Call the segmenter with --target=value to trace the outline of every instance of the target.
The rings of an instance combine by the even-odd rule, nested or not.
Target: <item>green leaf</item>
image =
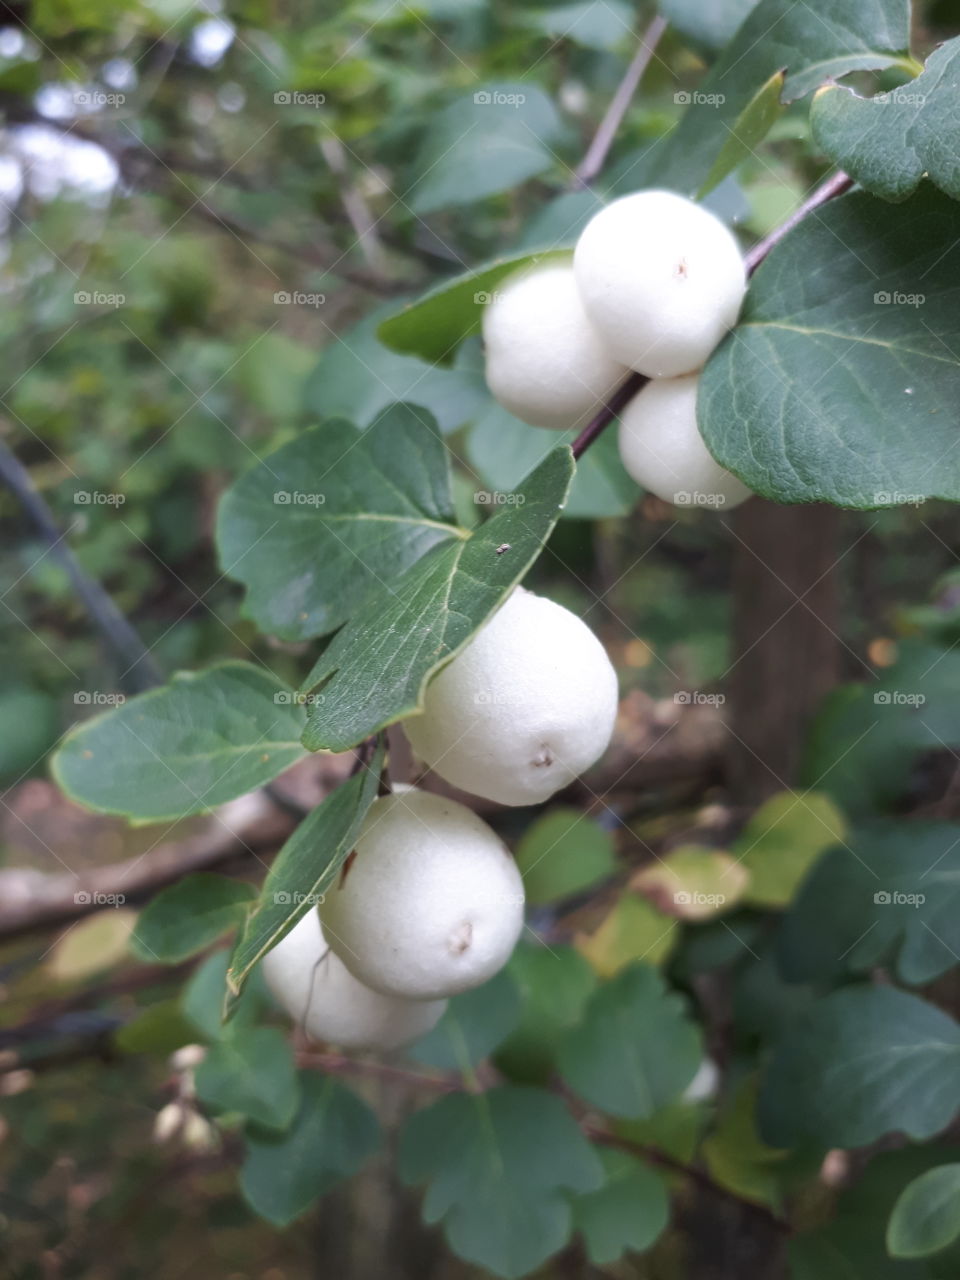
[[[480,332],[484,306],[489,305],[499,283],[518,270],[541,262],[569,258],[569,252],[564,251],[572,246],[576,239],[575,230],[566,240],[540,248],[533,246],[495,260],[437,285],[416,302],[405,306],[399,313],[382,321],[377,331],[379,339],[390,349],[433,363],[448,365],[452,363],[458,346],[470,335]]]
[[[520,994],[510,972],[504,970],[481,986],[453,997],[436,1027],[407,1051],[412,1059],[441,1070],[456,1071],[466,1074],[490,1054],[513,1030],[520,1016]]]
[[[549,96],[531,82],[514,84],[502,83],[473,86],[458,99],[432,117],[427,139],[414,161],[413,172],[418,175],[403,197],[413,212],[420,215],[456,205],[471,204],[484,197],[510,189],[554,166],[553,148],[560,139],[561,121]]]
[[[782,98],[788,103],[809,94],[829,77],[838,77],[855,70],[872,70],[897,65],[914,69],[907,52],[909,40],[909,5],[907,0],[806,0],[801,5],[792,0],[761,0],[751,10],[699,89],[675,130],[634,169],[633,189],[651,185],[665,186],[692,196],[706,179],[716,157],[757,92],[781,67],[788,70]]]
[[[955,448],[954,409],[960,390],[960,316],[955,300],[960,284],[960,256],[950,251],[960,233],[960,207],[927,183],[911,199],[893,207],[861,191],[830,202],[813,217],[805,218],[771,253],[753,278],[740,323],[711,357],[701,378],[697,419],[712,454],[757,492],[781,502],[827,501],[844,506],[871,508],[921,501],[930,496],[960,499],[960,454]]]
[[[233,1020],[228,1024],[223,1022],[224,1001],[227,995],[227,972],[230,953],[226,950],[219,950],[207,958],[199,967],[185,986],[181,998],[181,1009],[184,1016],[194,1028],[195,1035],[209,1041],[231,1038],[240,1033],[257,1018],[267,1001],[266,988],[259,970],[255,971],[253,978],[247,985],[233,1013]]]
[[[960,1239],[960,1164],[947,1164],[928,1170],[909,1184],[898,1199],[889,1222],[887,1232],[887,1248],[892,1257],[915,1258],[938,1252]]]
[[[423,1216],[428,1223],[441,1222],[449,1245],[461,1257],[506,1278],[521,1277],[566,1244],[571,1233],[571,1209],[567,1193],[591,1191],[603,1182],[600,1161],[559,1098],[538,1089],[506,1085],[480,1094],[451,1094],[412,1117],[401,1134],[399,1168],[401,1178],[408,1184],[428,1183]]]
[[[270,1129],[285,1129],[291,1122],[298,1106],[299,1088],[291,1049],[284,1035],[275,1028],[248,1027],[240,1034],[219,1040],[208,1048],[205,1058],[196,1070],[195,1079],[198,1098],[217,1113],[239,1113],[256,1123]]]
[[[583,1233],[589,1258],[598,1267],[616,1262],[629,1250],[640,1252],[650,1248],[668,1224],[670,1204],[667,1190],[662,1179],[638,1159],[624,1152],[610,1150],[601,1152],[606,1180],[601,1188],[575,1199],[573,1209],[575,1227]]]
[[[305,391],[305,408],[314,419],[322,420],[341,416],[364,429],[396,401],[422,406],[435,420],[441,432],[450,433],[471,418],[487,396],[481,369],[475,371],[466,360],[456,362],[458,367],[447,370],[386,348],[378,339],[377,330],[382,321],[396,310],[396,302],[378,308],[354,327],[331,337],[309,379]]]
[[[362,434],[345,421],[331,420],[287,443],[238,480],[223,498],[218,515],[217,539],[223,571],[247,587],[245,611],[263,631],[294,641],[337,630],[378,588],[388,586],[431,548],[464,536],[453,524],[448,453],[429,415],[413,406],[395,404]]]
[[[679,995],[669,992],[657,970],[639,963],[600,987],[589,1001],[581,1024],[567,1036],[560,1054],[559,1070],[570,1087],[591,1104],[612,1115],[645,1120],[681,1094],[696,1073],[702,1058],[701,1038]]]
[[[238,925],[245,915],[247,904],[257,895],[254,886],[211,873],[196,873],[161,891],[140,914],[130,939],[131,950],[143,960],[164,963],[178,963],[208,946],[224,933]]]
[[[827,849],[843,839],[846,833],[846,822],[841,812],[827,796],[817,792],[798,792],[786,791],[769,798],[751,817],[730,851],[751,874],[744,901],[760,906],[781,907],[789,904],[807,873]]]
[[[521,478],[542,461],[559,442],[572,443],[577,432],[560,433],[552,429],[534,427],[522,422],[496,403],[491,403],[488,408],[473,424],[466,435],[466,457],[491,492],[511,492]],[[636,504],[641,492],[621,463],[615,430],[603,434],[579,460],[571,491],[563,512],[563,518],[594,519],[628,515]]]
[[[535,820],[525,832],[516,849],[516,861],[524,881],[526,902],[534,906],[553,902],[581,891],[612,875],[616,866],[613,835],[577,808],[559,807]]]
[[[153,1003],[115,1033],[114,1042],[122,1052],[132,1054],[146,1053],[157,1054],[170,1054],[180,1047],[196,1040],[196,1027],[184,1016],[179,1000],[172,999]]]
[[[748,872],[727,851],[692,845],[679,846],[634,874],[631,879],[631,888],[638,890],[663,914],[689,920],[703,921],[732,908],[743,895],[749,880]]]
[[[343,783],[310,812],[288,839],[273,862],[263,884],[258,903],[247,919],[233,951],[227,976],[229,989],[225,1010],[226,1016],[231,1015],[252,971],[262,957],[286,935],[306,912],[319,904],[350,852],[368,808],[376,796],[384,757],[384,744],[380,742],[368,766]]]
[[[530,9],[518,15],[524,26],[539,31],[553,41],[570,40],[589,48],[604,50],[615,50],[630,40],[634,27],[635,15],[630,6],[620,0],[574,0],[574,3],[563,3],[543,9]]]
[[[757,1084],[755,1078],[749,1077],[721,1113],[717,1125],[702,1145],[702,1154],[713,1180],[745,1199],[777,1208],[782,1200],[777,1166],[783,1162],[786,1153],[767,1146],[758,1135],[756,1128],[756,1110]]]
[[[653,965],[662,963],[671,953],[678,937],[678,924],[676,919],[665,916],[641,896],[624,892],[593,934],[578,934],[575,939],[577,948],[602,978],[612,977],[633,961],[641,960]]]
[[[960,116],[960,37],[935,48],[919,78],[866,100],[844,86],[826,85],[815,95],[811,108],[811,124],[816,144],[837,164],[873,194],[893,202],[907,197],[925,176],[953,198],[960,198],[960,156],[957,149],[957,121]]]
[[[757,0],[660,0],[658,8],[676,30],[695,44],[713,52],[721,50],[728,44],[747,15],[756,6]]]
[[[337,1081],[314,1072],[302,1072],[299,1077],[300,1109],[285,1134],[247,1132],[247,1156],[240,1172],[240,1183],[244,1196],[256,1213],[281,1228],[300,1216],[316,1200],[348,1177],[353,1176],[379,1147],[381,1130],[371,1109],[350,1090]]]
[[[825,1146],[862,1147],[891,1132],[902,1132],[916,1140],[928,1138],[949,1124],[960,1103],[960,1029],[951,1017],[918,998],[890,987],[852,986],[836,992],[810,1005],[782,1039],[764,1076],[759,1105],[760,1129],[765,1140],[775,1147],[788,1147],[809,1139]]]
[[[960,947],[960,824],[913,821],[867,825],[853,834],[848,844],[829,853],[806,881],[780,932],[778,951],[785,975],[792,981],[823,981],[842,973],[866,974],[878,966],[892,965],[903,982],[915,985],[926,984],[955,965]]]
[[[597,980],[588,963],[572,948],[520,943],[514,952],[507,969],[520,993],[521,1007],[519,1023],[499,1046],[495,1054],[497,1068],[519,1083],[545,1083],[552,1073],[557,1053],[566,1032],[579,1022],[587,1000],[596,988]]]
[[[127,816],[138,823],[168,820],[205,812],[268,782],[304,755],[300,740],[305,713],[286,686],[267,670],[232,660],[199,673],[180,672],[166,685],[136,697],[75,727],[64,739],[52,762],[53,776],[67,795],[90,809]]]
[[[781,96],[785,81],[785,70],[776,71],[761,87],[743,109],[732,126],[697,194],[697,199],[701,200],[751,155],[755,154],[756,149],[767,135],[782,112]]]
[[[311,750],[346,750],[388,725],[417,712],[430,675],[455,656],[528,570],[555,524],[567,494],[575,465],[569,447],[558,446],[503,507],[467,539],[433,548],[388,588],[374,596],[332,640],[305,681],[304,692],[320,699],[311,705],[303,743]]]

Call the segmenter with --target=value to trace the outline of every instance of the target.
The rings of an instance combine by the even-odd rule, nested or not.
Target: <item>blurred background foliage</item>
[[[475,340],[444,370],[387,351],[374,337],[377,319],[438,280],[513,247],[569,239],[593,209],[597,194],[578,190],[573,174],[649,16],[621,0],[539,4],[489,0],[349,3],[27,0],[0,13],[0,242],[1,438],[26,467],[84,569],[103,583],[167,671],[255,653],[292,681],[304,649],[262,639],[241,613],[241,592],[218,567],[210,536],[218,497],[234,476],[318,417],[343,416],[362,428],[388,403],[405,397],[432,410],[455,453],[461,518],[474,521],[476,487],[509,488],[551,442],[494,406],[483,385]],[[119,984],[117,1012],[105,1015],[97,997],[71,1001],[58,1032],[107,1031],[98,1055],[6,1073],[0,1086],[0,1274],[20,1277],[263,1277],[365,1274],[362,1232],[348,1257],[324,1218],[278,1235],[246,1208],[208,1133],[197,1132],[176,1159],[149,1139],[159,1110],[184,1082],[163,1055],[199,1036],[173,998],[169,978],[125,992],[127,926],[118,911],[58,960],[50,938],[9,944],[0,955],[7,1026],[53,1011],[92,977]],[[732,539],[725,523],[639,496],[620,468],[611,434],[597,451],[534,577],[541,588],[580,611],[610,644],[626,693],[669,702],[679,687],[708,690],[728,665]],[[23,815],[59,816],[44,780],[47,751],[81,712],[76,693],[123,685],[66,577],[12,495],[0,485],[0,780],[6,786],[0,859],[9,867],[101,864],[147,849],[158,833],[62,814],[38,841]],[[842,631],[849,677],[911,661],[912,645],[951,648],[960,638],[956,555],[960,516],[944,503],[846,516]],[[843,758],[825,790],[852,811],[922,802],[927,784],[913,766],[936,742],[904,740],[901,724],[858,751],[858,693],[842,689],[824,710],[809,744],[809,780]],[[598,192],[629,191],[631,165],[679,118],[678,92],[697,84],[738,4],[682,5],[619,132]],[[806,988],[783,986],[761,942],[759,915],[748,902],[738,909],[735,940],[725,922],[678,929],[660,950],[676,982],[693,990],[734,960],[741,1035],[765,1037],[807,998]],[[785,110],[760,157],[750,157],[711,199],[748,237],[760,237],[792,210],[822,170],[808,140],[804,103]],[[712,1148],[713,1173],[734,1187],[763,1188],[770,1159],[735,1108]],[[600,973],[614,973],[662,923],[637,895],[583,949]],[[409,1227],[411,1199],[365,1221],[402,1249],[397,1276],[469,1273]],[[710,827],[710,793],[665,815],[641,796],[632,820],[643,838]],[[521,952],[475,1022],[510,1024],[511,991],[554,980]],[[685,1159],[703,1121],[693,1102],[664,1115],[656,1141]],[[508,111],[493,110],[462,138],[464,108],[476,91],[527,94],[522,129]],[[557,1010],[513,1031],[498,1052],[528,1064]],[[147,1006],[162,1010],[142,1031],[153,1055],[124,1054],[111,1032]],[[671,1240],[620,1274],[660,1278],[686,1274]],[[918,18],[922,46],[957,27],[956,7],[943,0]],[[571,948],[565,987],[573,1001],[592,973]],[[598,827],[586,857],[601,878],[612,856]],[[378,1164],[361,1187],[370,1204],[385,1196],[386,1174]],[[937,689],[956,700],[956,662],[937,667]],[[640,499],[635,520],[616,521]]]

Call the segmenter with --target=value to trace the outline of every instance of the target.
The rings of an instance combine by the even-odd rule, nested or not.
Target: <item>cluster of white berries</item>
[[[633,369],[652,380],[627,404],[620,417],[619,442],[623,465],[637,483],[668,502],[689,502],[691,494],[710,495],[715,505],[731,508],[751,495],[745,485],[712,458],[698,430],[695,411],[699,370],[736,320],[746,288],[745,267],[735,238],[717,218],[696,203],[668,191],[643,191],[618,199],[596,214],[581,233],[571,261],[553,261],[512,275],[487,307],[483,323],[487,384],[499,404],[530,425],[560,429],[583,428]]]
[[[513,857],[494,831],[464,804],[411,787],[401,786],[372,803],[338,883],[264,959],[264,975],[275,996],[308,1036],[348,1049],[395,1048],[424,1034],[437,1023],[450,996],[484,983],[508,961],[523,926],[524,886]],[[464,648],[429,684],[423,712],[403,722],[414,751],[440,776],[467,792],[509,805],[537,804],[568,784],[602,754],[611,738],[618,705],[617,677],[604,648],[583,621],[562,607],[518,587]]]

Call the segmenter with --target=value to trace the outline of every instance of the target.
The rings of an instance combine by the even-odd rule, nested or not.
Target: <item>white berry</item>
[[[368,812],[351,856],[336,887],[327,892],[320,910],[326,937],[342,961],[360,981],[386,994],[421,1000],[451,995],[481,985],[508,961],[523,926],[523,883],[512,856],[491,828],[465,806],[444,797],[410,788],[377,799]]]
[[[584,426],[629,372],[624,365],[612,357],[607,344],[592,326],[585,313],[571,265],[567,261],[538,267],[515,274],[502,284],[484,311],[483,322],[487,385],[497,401],[517,417],[531,425],[564,430]]]
[[[696,406],[699,374],[679,378],[650,381],[629,403],[620,415],[619,446],[624,467],[637,483],[665,501],[679,505],[696,505],[729,510],[751,497],[751,491],[734,475],[720,466],[708,451],[697,425]]]
[[[443,779],[466,791],[509,806],[539,804],[574,780],[604,752],[611,738],[618,707],[618,679],[603,646],[580,617],[549,600],[518,588],[454,659],[427,686],[423,713],[403,722],[413,750]]]
[[[263,959],[263,971],[268,987],[286,1011],[311,1039],[331,1043],[345,1049],[393,1049],[418,1039],[434,1027],[447,1005],[443,1000],[407,1000],[373,991],[355,978],[325,941],[317,911],[313,907]]]
[[[583,304],[591,321],[605,338],[611,355],[635,370],[654,378],[677,376],[700,369],[727,331],[735,325],[746,287],[745,269],[737,243],[730,231],[708,210],[674,193],[654,190],[636,193],[617,200],[596,214],[583,231],[575,249],[574,269]]]

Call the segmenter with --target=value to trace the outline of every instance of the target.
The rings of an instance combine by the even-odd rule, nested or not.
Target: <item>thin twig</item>
[[[101,585],[84,571],[66,540],[66,532],[59,529],[52,511],[34,486],[29,473],[2,439],[0,439],[0,478],[17,498],[23,510],[48,546],[49,555],[67,574],[73,587],[112,654],[120,670],[119,684],[130,692],[138,692],[161,683],[163,679],[160,669],[136,632]]]
[[[608,153],[642,77],[654,55],[655,49],[667,26],[666,20],[658,15],[651,22],[640,40],[640,44],[624,75],[570,184],[572,189],[582,189],[587,187],[596,179],[603,167]]]
[[[745,268],[748,276],[752,275],[770,252],[799,222],[827,201],[846,192],[854,183],[847,173],[837,172],[820,185],[793,214],[750,250],[744,257]],[[635,372],[630,374],[582,431],[571,446],[574,458],[579,459],[585,451],[603,432],[632,398],[650,379]]]

